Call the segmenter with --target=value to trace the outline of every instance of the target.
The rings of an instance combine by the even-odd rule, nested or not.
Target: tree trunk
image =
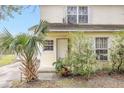
[[[28,59],[27,61],[23,61],[21,67],[22,74],[24,75],[24,79],[28,82],[35,81],[33,80],[38,80],[38,70],[39,66],[38,65],[40,64],[37,64],[37,60],[32,61],[31,59],[29,63]]]

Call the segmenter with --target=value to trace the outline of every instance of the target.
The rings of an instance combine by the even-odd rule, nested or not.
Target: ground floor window
[[[52,51],[53,50],[53,46],[54,44],[53,40],[45,40],[44,45],[44,51]]]
[[[95,46],[96,50],[95,51],[97,56],[96,59],[102,61],[107,61],[108,59],[108,37],[96,37],[95,40]]]

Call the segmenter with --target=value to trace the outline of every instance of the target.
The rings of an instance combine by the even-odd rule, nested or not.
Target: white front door
[[[59,58],[63,58],[67,56],[68,52],[68,39],[57,39],[57,60]]]

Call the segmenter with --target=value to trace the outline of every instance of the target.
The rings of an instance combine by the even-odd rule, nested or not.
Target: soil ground
[[[100,72],[98,73],[93,75],[88,79],[90,80],[87,80],[81,76],[70,77],[66,77],[60,78],[60,77],[53,80],[41,80],[34,82],[30,82],[30,83],[15,81],[13,82],[13,86],[11,87],[15,88],[13,87],[20,88],[124,88],[124,74],[116,74],[108,75],[108,73],[106,72]]]

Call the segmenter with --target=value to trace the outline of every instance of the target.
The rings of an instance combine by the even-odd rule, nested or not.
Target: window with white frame
[[[70,23],[75,24],[77,23],[77,7],[75,6],[68,6],[67,9],[67,19],[68,23],[72,24]]]
[[[79,13],[78,18],[78,22],[81,23],[88,23],[88,8],[85,6],[81,7],[80,6],[78,11]]]
[[[96,51],[95,49],[97,57],[95,58],[98,60],[104,61],[108,60],[108,38],[106,37],[98,37],[95,39],[95,43]]]
[[[53,44],[54,46],[53,40],[45,40],[44,43],[44,51],[52,51],[53,49]]]
[[[70,24],[79,24],[77,23],[81,24],[84,23],[88,23],[88,7],[86,6],[68,6],[67,9],[67,22]]]

